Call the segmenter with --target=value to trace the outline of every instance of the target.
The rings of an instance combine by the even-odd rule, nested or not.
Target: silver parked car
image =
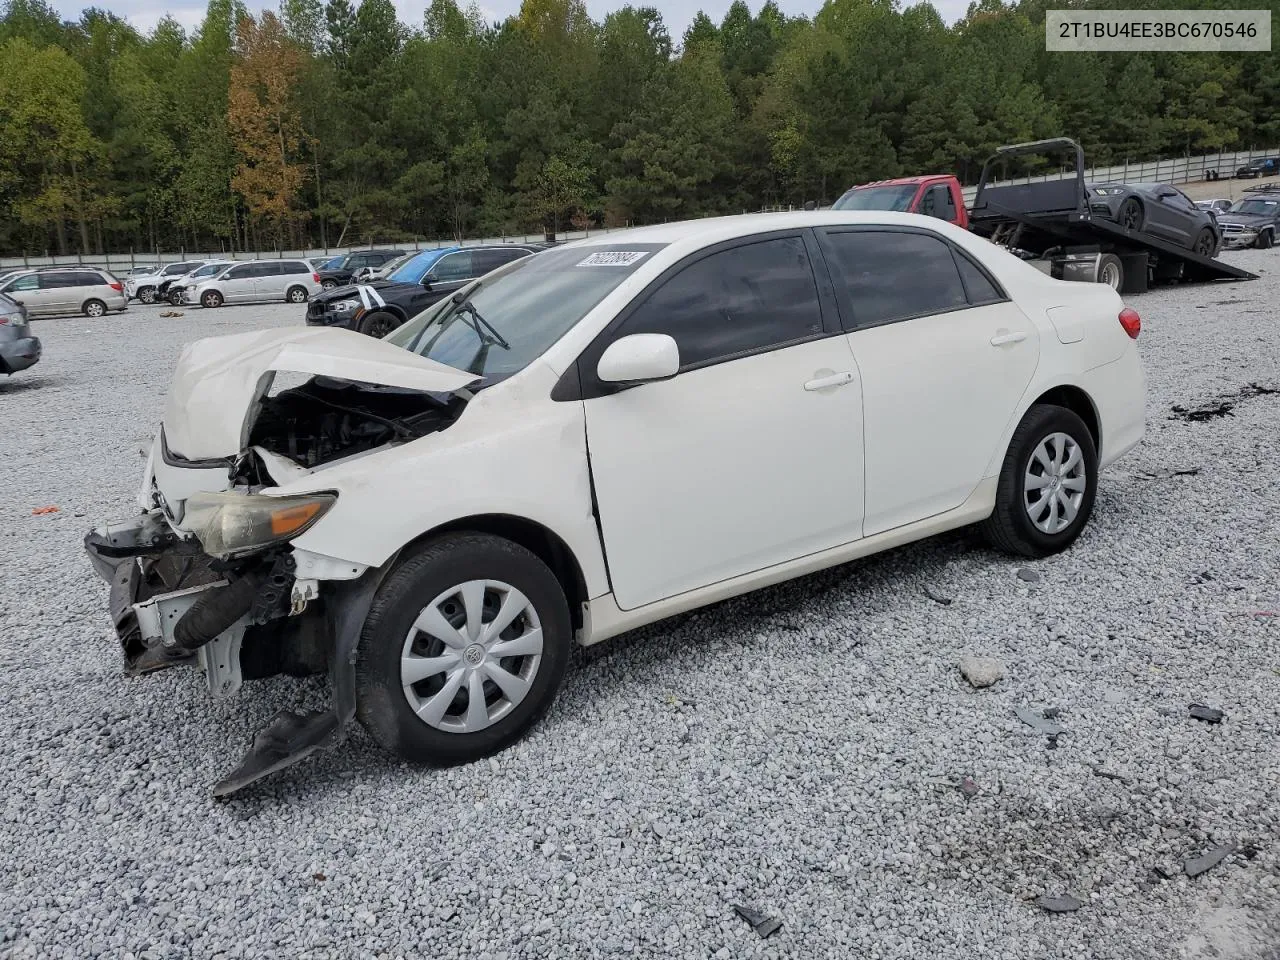
[[[151,273],[128,277],[125,283],[125,291],[128,298],[136,298],[146,305],[157,302],[158,289],[161,283],[186,275],[208,261],[202,259],[167,264]]]
[[[26,311],[24,307],[6,295],[0,293],[0,374],[9,375],[32,366],[39,361],[41,354],[41,342],[31,334]]]
[[[225,303],[282,300],[293,303],[304,303],[322,289],[319,277],[308,263],[302,260],[272,260],[242,261],[226,268],[214,277],[188,288],[187,299],[209,308],[218,307]]]
[[[124,286],[114,275],[103,269],[75,267],[33,270],[17,274],[0,283],[0,292],[21,303],[31,317],[79,313],[92,317],[100,317],[111,311],[123,311],[127,305]]]
[[[187,274],[162,283],[157,291],[157,297],[161,296],[174,306],[179,306],[188,301],[189,296],[202,281],[216,276],[236,261],[230,260],[219,260],[206,263]]]

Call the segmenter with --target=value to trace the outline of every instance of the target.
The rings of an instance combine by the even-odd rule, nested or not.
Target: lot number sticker
[[[648,251],[600,251],[590,255],[576,265],[582,267],[593,266],[629,266],[644,258]]]

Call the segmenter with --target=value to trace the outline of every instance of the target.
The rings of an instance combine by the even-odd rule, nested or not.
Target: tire
[[[1100,259],[1098,269],[1098,282],[1106,284],[1119,293],[1123,287],[1124,283],[1124,270],[1123,263],[1119,257],[1113,254],[1103,254]]]
[[[1097,452],[1093,438],[1081,417],[1064,407],[1045,404],[1032,406],[1014,432],[1001,469],[994,511],[978,528],[993,548],[1009,554],[1037,558],[1063,551],[1075,541],[1090,517],[1095,497],[1098,472]],[[1064,447],[1061,437],[1071,442],[1065,448],[1067,465],[1073,461],[1072,446],[1079,454],[1078,468],[1068,469],[1059,479],[1061,486],[1054,488],[1047,484],[1040,488],[1066,492],[1050,493],[1044,507],[1038,511],[1028,501],[1028,477],[1047,478],[1055,475],[1037,456],[1046,454],[1050,464]],[[1075,512],[1067,521],[1064,500],[1073,503]],[[1083,491],[1076,490],[1074,484],[1084,482]],[[1057,529],[1053,518],[1066,523]]]
[[[321,285],[324,290],[330,290],[334,289],[338,286],[337,282],[331,279],[324,279]]]
[[[156,303],[156,291],[154,287],[143,287],[137,291],[137,297],[142,303],[150,305]]]
[[[82,311],[85,316],[92,318],[99,318],[103,316],[107,313],[107,308],[103,301],[96,299],[88,299],[82,306]]]
[[[399,319],[388,311],[379,310],[366,313],[360,320],[359,327],[359,332],[380,339],[401,325]]]
[[[306,288],[301,286],[294,286],[289,288],[286,294],[286,300],[291,303],[298,304],[305,303],[309,298],[309,294]]]
[[[215,308],[219,307],[223,304],[224,300],[223,296],[216,290],[207,290],[201,297],[201,303],[204,308]]]
[[[1213,230],[1204,227],[1197,235],[1192,248],[1193,252],[1199,255],[1209,257],[1213,257],[1216,252],[1217,245]]]
[[[401,560],[378,589],[362,631],[356,664],[357,716],[374,739],[388,751],[410,761],[446,765],[471,762],[503,749],[518,740],[548,709],[564,677],[572,636],[569,606],[554,573],[530,551],[501,537],[460,531],[431,540]],[[493,641],[470,641],[461,589],[478,581],[487,582],[473,597],[482,597],[480,623],[488,625],[512,594],[499,588],[515,589],[526,606]],[[435,609],[444,634],[451,623],[462,625],[462,635],[453,630],[453,647],[414,624]],[[402,679],[402,659],[447,662],[406,687]],[[490,660],[486,644],[500,643],[527,653]],[[485,692],[485,714],[471,715],[472,690]],[[524,689],[517,699],[492,679],[496,671],[506,675],[513,690]],[[541,645],[536,647],[531,632],[540,629]],[[434,715],[434,722],[419,716],[418,709]]]
[[[171,290],[168,295],[169,302],[173,307],[181,306],[183,302],[183,298],[181,292]]]
[[[1268,229],[1261,232],[1255,242],[1254,246],[1259,249],[1270,249],[1274,244],[1274,232]]]
[[[1131,197],[1121,204],[1117,216],[1117,222],[1126,229],[1136,232],[1141,231],[1144,223],[1144,213],[1141,202]]]

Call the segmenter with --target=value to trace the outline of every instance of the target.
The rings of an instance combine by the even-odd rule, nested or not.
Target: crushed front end
[[[328,710],[305,713],[281,710],[258,736],[240,766],[214,787],[215,796],[224,796],[338,741],[355,711],[354,660],[359,637],[383,568],[301,549],[291,542],[324,520],[341,496],[323,483],[325,467],[411,441],[451,425],[470,397],[457,388],[475,378],[432,364],[401,349],[348,332],[294,330],[224,337],[191,344],[180,359],[165,415],[147,460],[135,516],[94,527],[84,544],[95,571],[110,584],[109,608],[128,674],[136,676],[186,664],[201,668],[212,696],[229,697],[248,679],[329,673],[333,698]],[[310,374],[302,385],[266,396],[275,371]],[[365,375],[364,381],[337,380],[327,374],[346,365]],[[285,494],[280,487],[301,484],[308,492]]]

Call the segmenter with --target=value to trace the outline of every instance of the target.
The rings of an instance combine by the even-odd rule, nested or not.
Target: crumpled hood
[[[164,436],[169,452],[188,460],[225,459],[244,451],[260,399],[268,392],[276,371],[333,377],[364,383],[442,393],[457,392],[480,378],[433,361],[381,340],[342,329],[310,327],[269,330],[204,339],[188,344],[179,357],[163,418]]]
[[[1272,215],[1264,214],[1232,213],[1222,213],[1217,215],[1217,221],[1218,225],[1237,224],[1251,227],[1271,223],[1273,219]]]

